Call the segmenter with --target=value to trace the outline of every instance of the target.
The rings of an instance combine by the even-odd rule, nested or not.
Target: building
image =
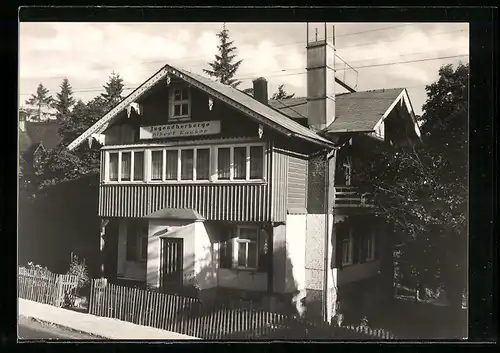
[[[309,313],[321,315],[328,320],[338,309],[338,299],[348,302],[357,295],[368,297],[374,302],[375,294],[383,292],[383,259],[391,259],[385,250],[383,229],[370,214],[370,202],[356,190],[350,171],[350,151],[352,146],[362,146],[368,139],[374,143],[394,143],[418,138],[419,133],[406,89],[335,94],[333,65],[334,51],[333,43],[316,39],[308,42],[307,53],[308,82],[306,98],[295,98],[285,101],[268,101],[267,80],[260,78],[254,80],[254,97],[199,75],[168,65],[162,68],[69,145],[68,149],[101,147],[101,166],[99,196],[104,274],[107,278],[140,282],[165,290],[179,290],[190,287],[206,300],[217,295],[241,296],[299,303],[304,299]]]

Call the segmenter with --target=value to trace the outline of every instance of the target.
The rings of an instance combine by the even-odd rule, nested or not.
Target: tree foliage
[[[284,90],[284,84],[282,84],[278,86],[278,91],[273,94],[271,98],[271,99],[276,100],[281,100],[293,98],[295,95],[295,93],[289,94]]]
[[[122,95],[124,86],[123,80],[118,73],[112,72],[107,83],[103,86],[105,90],[105,93],[102,93],[101,96],[107,102],[111,104],[117,104],[123,99]]]
[[[59,121],[61,121],[69,115],[71,108],[75,103],[75,99],[73,97],[73,91],[71,86],[67,78],[64,78],[60,86],[60,92],[56,94],[56,99],[54,105],[57,111],[56,116]]]
[[[233,45],[234,41],[231,41],[229,37],[229,31],[224,24],[222,31],[217,34],[221,44],[217,46],[218,50],[218,54],[215,55],[215,60],[209,63],[210,69],[204,69],[203,71],[210,76],[216,78],[216,80],[224,84],[229,85],[235,88],[241,84],[241,81],[234,79],[236,73],[243,60],[234,61],[236,57],[234,53],[237,48]]]
[[[32,94],[30,98],[24,102],[30,107],[29,109],[30,115],[34,117],[36,121],[41,121],[44,115],[50,115],[48,110],[54,107],[55,101],[51,95],[49,95],[49,90],[44,87],[42,83],[40,83],[37,88],[36,94]]]
[[[407,273],[413,273],[416,279],[429,287],[444,286],[451,304],[461,305],[461,295],[466,283],[466,271],[467,221],[466,217],[467,199],[467,165],[468,65],[460,65],[454,70],[450,64],[439,69],[439,79],[434,83],[426,87],[427,100],[423,107],[422,123],[421,127],[423,144],[396,147],[378,146],[364,147],[362,151],[350,151],[355,157],[354,168],[358,182],[371,192],[375,202],[375,213],[384,219],[396,235],[395,242],[401,244],[401,264],[405,264]]]
[[[98,143],[94,142],[91,148],[86,144],[82,144],[77,150],[70,151],[66,148],[71,142],[83,133],[109,111],[121,98],[121,92],[123,88],[123,79],[117,74],[113,73],[106,85],[105,84],[106,93],[100,95],[86,103],[80,100],[75,103],[70,111],[66,111],[65,116],[61,115],[59,133],[61,137],[61,143],[55,148],[45,152],[38,162],[34,164],[34,170],[29,177],[30,190],[36,190],[41,191],[48,186],[57,185],[64,182],[77,179],[85,175],[99,172],[100,164],[100,159]]]

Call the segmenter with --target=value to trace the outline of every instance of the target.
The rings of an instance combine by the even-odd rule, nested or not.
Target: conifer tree
[[[122,94],[124,86],[123,79],[118,74],[113,71],[109,78],[108,82],[103,86],[106,92],[101,94],[101,95],[106,101],[112,105],[116,104],[123,99]]]
[[[44,87],[42,83],[40,83],[37,88],[36,94],[31,95],[30,99],[26,100],[25,102],[28,106],[33,107],[30,111],[37,121],[41,121],[44,114],[49,113],[45,111],[53,107],[55,102],[53,98],[49,94],[49,90]]]
[[[73,97],[73,93],[72,88],[67,78],[64,78],[60,86],[61,90],[57,95],[55,102],[55,107],[57,111],[56,116],[59,121],[66,119],[69,115],[71,107],[75,104],[75,100]]]
[[[234,41],[231,41],[229,37],[229,32],[224,23],[222,31],[216,35],[220,38],[220,45],[217,46],[219,53],[215,55],[215,60],[208,65],[212,68],[210,69],[204,69],[204,72],[210,76],[216,78],[216,80],[224,84],[229,85],[235,88],[242,82],[233,78],[237,71],[243,60],[233,61],[236,57],[234,53],[237,48],[233,45]]]
[[[271,99],[276,100],[281,100],[293,98],[295,96],[294,92],[293,94],[288,94],[284,89],[284,84],[282,84],[278,86],[278,91],[275,93],[273,95]]]

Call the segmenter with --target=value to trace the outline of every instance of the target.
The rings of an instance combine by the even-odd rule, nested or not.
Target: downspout
[[[324,210],[325,216],[325,228],[324,259],[324,289],[323,293],[324,301],[323,299],[324,320],[329,322],[328,303],[327,301],[328,297],[328,272],[330,269],[328,258],[329,260],[329,236],[330,232],[329,225],[329,212],[330,210],[329,197],[331,190],[329,190],[329,180],[330,176],[329,165],[329,161],[332,157],[336,159],[336,155],[339,148],[334,146],[334,149],[329,152],[325,150],[325,192]]]

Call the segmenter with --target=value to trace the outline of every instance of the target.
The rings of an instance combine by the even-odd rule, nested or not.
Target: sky
[[[21,107],[41,82],[54,97],[64,77],[68,78],[77,99],[87,101],[103,92],[103,87],[112,71],[119,73],[124,80],[126,95],[166,64],[184,68],[201,75],[217,51],[218,39],[216,35],[222,29],[223,23],[149,23],[20,22],[19,47],[19,90]],[[386,88],[407,87],[415,112],[420,115],[426,99],[425,86],[437,80],[439,68],[443,65],[469,61],[469,28],[467,23],[352,23],[327,23],[328,31],[335,25],[336,76],[358,91]],[[251,87],[253,78],[264,77],[268,80],[270,96],[282,83],[286,92],[306,96],[305,51],[307,36],[306,23],[241,23],[225,23],[236,48],[236,58],[243,61],[235,77],[242,80],[241,88]],[[346,92],[340,86],[336,85],[336,93]],[[318,37],[322,36],[324,26],[320,26]]]

